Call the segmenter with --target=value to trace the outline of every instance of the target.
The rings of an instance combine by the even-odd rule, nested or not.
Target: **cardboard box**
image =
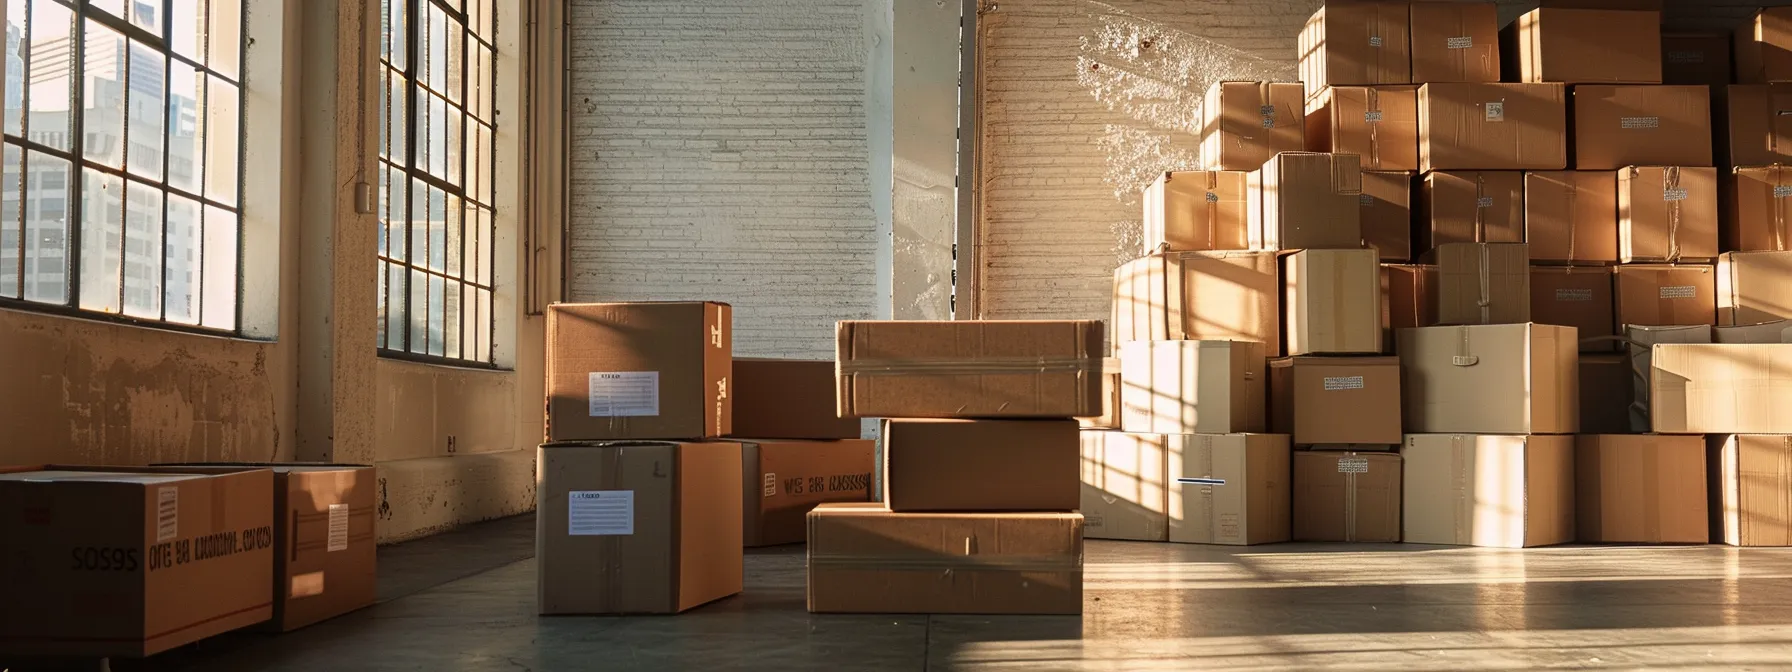
[[[1706,451],[1703,437],[1650,435],[1584,435],[1575,436],[1575,483],[1578,541],[1585,543],[1706,543],[1710,535],[1706,490]]]
[[[1792,507],[1792,471],[1784,466],[1792,462],[1792,435],[1718,435],[1708,437],[1708,453],[1714,541],[1734,546],[1792,546],[1792,517],[1786,514]]]
[[[1123,264],[1116,271],[1114,306],[1115,342],[1142,340],[1243,340],[1263,343],[1268,356],[1280,356],[1280,289],[1275,252],[1194,252],[1151,255]]]
[[[1104,357],[1102,361],[1101,378],[1103,405],[1101,416],[1090,418],[1077,418],[1078,425],[1085,429],[1120,429],[1122,403],[1121,392],[1122,388],[1120,359],[1116,357]]]
[[[1302,152],[1284,152],[1276,155],[1249,177],[1252,194],[1261,199],[1260,219],[1250,224],[1252,248],[1263,250],[1330,249],[1359,247],[1362,240],[1359,209],[1362,190],[1361,172],[1355,155]]]
[[[895,512],[948,511],[1073,511],[1080,504],[1078,465],[1080,453],[1077,424],[1071,420],[956,420],[890,419],[884,421],[884,503]]]
[[[1302,251],[1284,258],[1287,352],[1296,355],[1326,353],[1341,354],[1379,353],[1383,342],[1380,320],[1380,270],[1375,249],[1315,249]]]
[[[1634,396],[1629,356],[1613,354],[1583,354],[1579,361],[1580,413],[1580,432],[1601,434],[1618,434],[1630,432],[1630,406]]]
[[[837,326],[838,414],[843,417],[1026,418],[1098,417],[1104,412],[1100,372],[1105,340],[1101,321],[958,321],[840,321]]]
[[[847,439],[830,441],[742,439],[743,546],[755,547],[805,542],[807,513],[818,504],[833,502],[870,502],[871,486],[878,468],[874,441],[867,439]]]
[[[1712,87],[1718,92],[1733,81],[1730,35],[1721,33],[1675,32],[1662,31],[1662,83],[1673,85],[1698,85]]]
[[[1616,268],[1616,317],[1619,325],[1669,326],[1712,325],[1717,321],[1713,267],[1702,265],[1628,264]]]
[[[222,469],[190,474],[173,469],[54,467],[0,475],[0,537],[7,541],[0,559],[0,603],[14,607],[0,610],[0,656],[117,657],[145,657],[215,635],[267,621],[272,617],[275,577],[273,472],[263,469]]]
[[[544,615],[678,613],[740,593],[743,585],[743,486],[741,444],[733,442],[634,441],[556,442],[540,446],[537,461],[537,518],[538,612]]]
[[[1271,432],[1290,435],[1294,445],[1337,444],[1399,444],[1402,435],[1400,381],[1400,363],[1397,357],[1291,357],[1270,361]]]
[[[1384,321],[1387,344],[1383,352],[1394,353],[1394,335],[1402,329],[1437,325],[1437,310],[1438,306],[1437,287],[1439,280],[1437,267],[1433,265],[1383,264],[1386,289],[1384,304],[1386,314]]]
[[[1405,0],[1334,0],[1323,4],[1306,22],[1297,39],[1300,78],[1311,92],[1335,85],[1401,84],[1411,82],[1410,33],[1408,26],[1409,3]]]
[[[1654,346],[1650,386],[1652,431],[1665,434],[1792,434],[1792,344],[1669,344]]]
[[[1575,504],[1573,437],[1454,434],[1415,434],[1407,437],[1404,451],[1403,542],[1410,543],[1519,548],[1567,543],[1575,540]]]
[[[1129,432],[1171,434],[1261,432],[1266,427],[1266,360],[1262,344],[1243,341],[1133,341],[1122,344],[1122,427]]]
[[[1531,171],[1524,175],[1524,241],[1528,244],[1531,261],[1573,263],[1614,263],[1618,261],[1617,238],[1617,184],[1615,171]]]
[[[732,397],[734,408],[731,436],[791,439],[854,439],[862,435],[858,418],[837,416],[835,362],[826,360],[737,358],[732,361]]]
[[[1779,251],[1792,249],[1792,228],[1788,224],[1792,207],[1792,170],[1783,165],[1753,168],[1737,168],[1726,188],[1725,217],[1721,218],[1720,242],[1724,250],[1748,252],[1763,251]]]
[[[1411,4],[1409,19],[1411,38],[1412,81],[1421,83],[1436,82],[1498,82],[1502,79],[1498,43],[1498,22],[1496,6],[1491,2],[1444,2],[1416,1]]]
[[[728,391],[732,365],[730,305],[712,302],[554,304],[549,307],[547,319],[547,436],[550,441],[652,438],[692,439],[722,436],[732,431],[733,400]]]
[[[1518,171],[1434,171],[1425,175],[1421,186],[1420,207],[1417,227],[1419,249],[1423,252],[1444,244],[1481,242],[1496,243],[1525,243],[1525,173]]]
[[[1617,329],[1612,270],[1608,267],[1531,267],[1531,318],[1535,323],[1574,327],[1583,352],[1612,352],[1617,343],[1611,339],[1590,342],[1585,339],[1617,336]]]
[[[1279,152],[1297,152],[1304,149],[1304,89],[1300,83],[1222,81],[1214,84],[1207,90],[1201,110],[1201,155],[1208,170],[1257,170]]]
[[[808,580],[808,608],[811,613],[932,614],[1081,614],[1083,601],[1083,515],[1073,513],[897,513],[875,504],[824,504],[809,513]]]
[[[1437,324],[1513,324],[1531,321],[1530,268],[1525,244],[1450,243],[1436,248],[1428,255],[1438,268],[1438,290]]]
[[[1792,164],[1792,84],[1761,84],[1757,85],[1731,85],[1726,88],[1727,166],[1769,166],[1777,164]]]
[[[1716,276],[1717,324],[1726,326],[1759,324],[1792,318],[1792,252],[1732,252],[1720,255]]]
[[[1363,171],[1363,190],[1359,198],[1359,215],[1364,247],[1377,250],[1380,260],[1386,262],[1406,261],[1413,258],[1411,235],[1413,210],[1412,187],[1414,172],[1401,172]]]
[[[1293,455],[1292,539],[1297,541],[1344,542],[1399,542],[1401,538],[1402,459],[1398,453],[1302,451]]]
[[[1320,91],[1319,95],[1308,102],[1306,147],[1309,151],[1357,155],[1363,171],[1409,171],[1418,169],[1417,87],[1410,85],[1383,85],[1379,86],[1332,86]]]
[[[1561,170],[1567,166],[1567,123],[1565,89],[1562,84],[1544,83],[1432,83],[1421,86],[1419,93],[1419,132],[1421,171],[1442,170]]]
[[[1751,20],[1738,28],[1734,36],[1736,82],[1748,84],[1792,81],[1792,7],[1768,7],[1757,12]]]
[[[1168,538],[1170,542],[1233,545],[1249,545],[1289,541],[1291,534],[1291,504],[1290,483],[1292,452],[1286,435],[1268,434],[1170,435],[1168,457],[1170,520]],[[1223,478],[1224,485],[1176,484],[1175,478]]]
[[[1792,334],[1787,333],[1792,327],[1792,320],[1777,320],[1770,322],[1748,325],[1717,326],[1712,328],[1712,343],[1792,343]]]
[[[1400,331],[1398,349],[1403,375],[1404,423],[1410,433],[1440,433],[1569,434],[1579,431],[1578,347],[1575,331],[1569,327],[1533,324],[1417,328]]]
[[[1170,439],[1166,435],[1084,430],[1081,434],[1082,455],[1080,511],[1085,517],[1085,538],[1162,542],[1168,540],[1167,493],[1167,446]]]
[[[1253,218],[1250,212],[1261,205],[1249,195],[1248,173],[1243,171],[1179,171],[1163,173],[1143,191],[1144,208],[1143,219],[1145,249],[1153,251],[1238,250],[1249,249],[1248,227]]]
[[[1631,166],[1711,166],[1713,162],[1710,89],[1702,86],[1635,85],[1627,86],[1597,85],[1579,85],[1572,88],[1574,123],[1574,167],[1580,170],[1614,170]]]
[[[1689,261],[1714,259],[1717,255],[1717,195],[1716,172],[1714,168],[1686,167],[1633,166],[1619,171],[1618,187],[1619,235],[1619,258],[1625,263],[1640,261]]]
[[[1528,11],[1506,26],[1502,32],[1503,68],[1509,77],[1524,82],[1659,84],[1662,80],[1661,16],[1659,11],[1642,11],[1545,7]]]
[[[1629,342],[1628,357],[1632,374],[1632,401],[1628,410],[1631,432],[1644,433],[1653,431],[1650,413],[1652,405],[1651,392],[1653,373],[1653,346],[1657,344],[1684,343],[1712,343],[1712,330],[1711,326],[1702,324],[1689,326],[1662,326],[1658,327],[1631,325],[1624,325],[1625,337]]]
[[[1550,9],[1556,8],[1649,11],[1662,12],[1664,5],[1664,0],[1538,0],[1538,5],[1543,8]]]

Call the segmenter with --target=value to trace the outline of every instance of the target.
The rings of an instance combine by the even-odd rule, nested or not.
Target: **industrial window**
[[[57,311],[79,311],[228,332],[237,332],[239,311],[243,21],[242,0],[9,0],[6,4],[3,177],[0,193],[0,304]]]
[[[501,0],[382,0],[384,38],[381,49],[382,114],[379,183],[382,227],[378,245],[380,264],[380,317],[378,342],[384,353],[489,365],[493,362],[494,159],[495,131],[494,83],[494,5]]]

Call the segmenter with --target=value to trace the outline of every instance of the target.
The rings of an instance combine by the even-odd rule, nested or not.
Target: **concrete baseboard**
[[[467,524],[534,511],[536,503],[535,449],[388,461],[378,463],[378,540],[380,544],[396,543],[424,537]]]

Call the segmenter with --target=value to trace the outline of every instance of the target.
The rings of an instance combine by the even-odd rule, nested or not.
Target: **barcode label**
[[[173,486],[157,488],[156,542],[160,543],[172,541],[179,535],[178,516],[178,488]]]
[[[1683,64],[1701,64],[1706,61],[1705,54],[1701,51],[1670,51],[1665,54],[1665,60],[1670,63]]]
[[[1446,47],[1450,49],[1463,49],[1472,48],[1474,44],[1472,36],[1462,36],[1460,37],[1452,37],[1446,39]]]
[[[764,473],[762,481],[763,497],[772,497],[776,495],[777,483],[775,473]]]
[[[1678,188],[1664,189],[1664,201],[1672,202],[1684,200],[1688,198],[1688,194],[1687,190]]]
[[[1368,459],[1361,457],[1344,457],[1338,459],[1338,473],[1362,474],[1368,472]]]
[[[1660,127],[1660,118],[1657,116],[1640,116],[1636,117],[1620,117],[1620,127],[1623,129],[1655,129]]]
[[[655,371],[645,372],[590,372],[589,377],[589,416],[594,417],[634,417],[659,415],[659,373]]]
[[[1697,294],[1694,286],[1662,286],[1659,291],[1660,298],[1665,299],[1678,299],[1695,298]]]
[[[1323,378],[1323,389],[1327,391],[1350,390],[1362,389],[1365,387],[1364,376],[1329,376]]]
[[[349,507],[345,504],[333,504],[328,506],[328,526],[326,552],[336,552],[346,550],[349,544]]]
[[[1493,101],[1484,104],[1485,114],[1485,120],[1491,122],[1504,122],[1504,110],[1503,101]]]
[[[1368,194],[1359,194],[1359,204],[1362,206],[1369,206],[1373,205],[1375,201],[1374,197]]]
[[[1219,196],[1215,193],[1210,191],[1205,193],[1204,198],[1207,203],[1216,203],[1220,201]]]
[[[1776,198],[1783,198],[1792,197],[1792,185],[1776,185],[1773,189],[1773,196]]]
[[[1589,302],[1593,300],[1593,290],[1585,288],[1557,288],[1555,291],[1555,298],[1558,301],[1569,302]]]
[[[568,493],[569,517],[569,536],[601,536],[632,535],[634,519],[634,492],[630,490],[611,490],[607,491],[573,491]]]
[[[1264,129],[1271,129],[1275,128],[1275,118],[1276,112],[1273,105],[1262,105],[1260,108],[1261,124]]]
[[[1484,196],[1477,198],[1477,208],[1491,208],[1494,204],[1494,199],[1491,197]]]
[[[1378,110],[1376,111],[1368,111],[1364,113],[1364,121],[1367,123],[1377,123],[1383,121],[1383,112]]]
[[[1383,47],[1383,38],[1379,36],[1370,36],[1369,39],[1369,46],[1374,47]]]

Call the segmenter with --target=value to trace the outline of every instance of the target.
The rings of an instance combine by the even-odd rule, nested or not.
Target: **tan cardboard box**
[[[1081,614],[1083,601],[1083,515],[1076,513],[897,513],[876,504],[836,504],[820,505],[809,514],[808,577],[808,608],[811,613],[932,614]]]
[[[1506,26],[1502,32],[1503,67],[1508,77],[1524,82],[1658,84],[1662,81],[1661,16],[1659,11],[1638,11],[1547,7],[1531,10]]]
[[[1792,471],[1784,466],[1792,462],[1792,435],[1715,435],[1708,437],[1709,487],[1713,521],[1712,540],[1733,546],[1792,546],[1792,517],[1786,514],[1792,507]]]
[[[1258,252],[1213,252],[1169,253],[1146,256],[1119,266],[1115,273],[1115,343],[1131,340],[1243,340],[1263,343],[1268,356],[1280,356],[1280,286],[1275,252]]]
[[[1532,171],[1524,174],[1524,241],[1528,244],[1531,261],[1574,263],[1614,263],[1618,261],[1617,238],[1617,180],[1615,171]]]
[[[1611,434],[1622,434],[1630,431],[1630,405],[1634,396],[1629,356],[1614,354],[1583,354],[1579,361],[1580,413],[1580,431],[1588,433]]]
[[[1575,540],[1575,497],[1573,436],[1458,434],[1414,434],[1407,437],[1404,451],[1403,542],[1410,543],[1519,548],[1567,543]]]
[[[730,305],[710,302],[553,304],[547,317],[547,435],[550,441],[650,438],[692,439],[722,436],[732,431],[733,397],[728,392],[732,361]]]
[[[807,512],[819,504],[833,502],[869,502],[874,473],[877,469],[874,440],[848,439],[828,441],[742,439],[743,545],[749,547],[804,543]]]
[[[1371,357],[1291,357],[1270,361],[1271,431],[1278,434],[1290,434],[1293,445],[1338,444],[1398,444],[1402,434],[1399,358],[1375,356]]]
[[[1081,434],[1082,455],[1080,512],[1085,516],[1084,536],[1088,538],[1143,541],[1167,541],[1167,448],[1169,437],[1161,434],[1142,434],[1111,431],[1083,430]]]
[[[1720,242],[1725,250],[1749,252],[1760,251],[1779,251],[1792,249],[1792,227],[1787,226],[1792,205],[1792,168],[1782,166],[1752,168],[1736,168],[1726,187],[1725,217],[1721,218]]]
[[[1493,2],[1446,2],[1414,1],[1410,7],[1409,22],[1411,34],[1412,81],[1420,83],[1433,82],[1499,82],[1501,78],[1501,64],[1499,55],[1497,10]]]
[[[983,417],[1042,418],[1097,417],[1104,413],[1100,374],[1105,337],[1101,321],[958,321],[842,321],[837,324],[838,412],[841,417]]]
[[[1334,0],[1323,4],[1306,22],[1297,39],[1300,78],[1309,91],[1319,91],[1333,85],[1400,84],[1411,82],[1410,33],[1408,26],[1409,3],[1405,0]]]
[[[1073,511],[1079,506],[1078,463],[1080,453],[1077,424],[1071,420],[959,420],[889,419],[884,421],[884,502],[892,511]]]
[[[1131,341],[1122,344],[1122,427],[1129,432],[1171,434],[1261,432],[1266,426],[1266,360],[1262,344],[1244,341]]]
[[[1292,452],[1286,435],[1268,434],[1170,435],[1168,457],[1170,523],[1168,537],[1170,542],[1236,545],[1250,545],[1288,541],[1291,534],[1291,496],[1289,488]],[[1176,478],[1223,478],[1224,485],[1177,484]]]
[[[1664,83],[1674,85],[1701,85],[1715,88],[1716,94],[1733,81],[1731,62],[1731,39],[1730,34],[1662,31],[1662,71]]]
[[[1666,166],[1710,166],[1713,162],[1710,89],[1694,85],[1576,85],[1572,90],[1574,118],[1575,168],[1581,170],[1610,170],[1639,165]],[[1612,33],[1626,39],[1631,37],[1618,33]]]
[[[1409,433],[1439,433],[1443,432],[1520,434],[1571,433],[1578,432],[1578,346],[1573,328],[1535,324],[1496,325],[1417,328],[1400,331],[1398,348],[1403,374],[1404,421]]]
[[[1715,168],[1691,167],[1632,166],[1618,171],[1619,255],[1621,262],[1707,260],[1717,257],[1717,182]]]
[[[1612,269],[1608,267],[1531,267],[1531,318],[1535,323],[1575,327],[1582,352],[1610,352],[1616,349],[1616,341],[1610,339],[1590,342],[1585,339],[1616,336],[1617,332]]]
[[[1399,542],[1401,538],[1402,459],[1398,453],[1314,451],[1300,451],[1293,455],[1292,537],[1294,541],[1359,542]]]
[[[1375,249],[1310,249],[1293,254],[1284,259],[1287,352],[1294,355],[1315,354],[1350,354],[1379,353],[1383,342],[1380,320],[1380,272]]]
[[[1418,169],[1417,102],[1417,87],[1412,85],[1383,85],[1379,86],[1332,86],[1324,89],[1307,104],[1306,148],[1310,151],[1357,155],[1363,171],[1410,171]]]
[[[858,418],[838,417],[836,403],[835,362],[826,360],[763,359],[736,357],[732,366],[733,429],[729,436],[796,439],[855,439],[862,433]]]
[[[1202,107],[1201,153],[1207,169],[1255,171],[1279,152],[1294,152],[1304,150],[1304,89],[1301,83],[1222,81],[1214,84],[1207,90]]]
[[[1650,385],[1652,431],[1665,434],[1729,434],[1733,433],[1792,434],[1792,344],[1671,344],[1654,346]]]
[[[1748,84],[1792,81],[1792,7],[1769,7],[1761,10],[1747,23],[1738,28],[1734,36],[1734,49],[1736,65],[1736,82]]]
[[[1422,85],[1419,92],[1420,171],[1443,170],[1561,170],[1567,167],[1567,123],[1565,90],[1562,84],[1538,83],[1434,83]]]
[[[1436,265],[1383,264],[1383,270],[1386,287],[1384,304],[1385,353],[1394,353],[1394,337],[1400,329],[1435,326],[1437,322],[1438,297],[1437,292],[1439,279]]]
[[[1436,248],[1427,255],[1438,267],[1437,324],[1513,324],[1531,321],[1530,270],[1526,246],[1522,244],[1449,243]]]
[[[1179,171],[1164,173],[1143,191],[1143,224],[1146,250],[1154,251],[1237,250],[1249,249],[1249,225],[1253,218],[1250,213],[1261,204],[1250,196],[1247,171]]]
[[[1776,320],[1771,322],[1748,325],[1718,326],[1712,328],[1712,342],[1737,344],[1750,343],[1792,343],[1792,334],[1787,333],[1788,329],[1792,329],[1792,320]]]
[[[1120,418],[1123,405],[1121,394],[1122,389],[1120,360],[1116,357],[1104,357],[1102,361],[1101,377],[1102,385],[1103,411],[1100,416],[1091,418],[1077,418],[1079,426],[1085,429],[1120,429]]]
[[[1659,12],[1663,10],[1664,0],[1538,0],[1539,7],[1546,8],[1591,9],[1615,10],[1652,11]]]
[[[1421,187],[1416,246],[1422,253],[1444,244],[1481,242],[1498,243],[1525,243],[1525,173],[1518,171],[1434,171],[1425,175]]]
[[[1361,172],[1355,155],[1302,152],[1283,152],[1275,156],[1249,177],[1252,194],[1261,200],[1259,219],[1250,224],[1252,249],[1266,250],[1331,249],[1359,247],[1363,238],[1360,222]]]
[[[1630,343],[1628,350],[1632,381],[1632,402],[1629,409],[1630,432],[1645,433],[1653,431],[1650,417],[1653,368],[1653,346],[1657,344],[1684,343],[1711,343],[1713,329],[1708,325],[1701,324],[1688,326],[1652,326],[1624,325],[1625,336]]]
[[[1703,437],[1652,435],[1581,435],[1575,437],[1575,483],[1578,541],[1585,543],[1706,543],[1711,535],[1707,510],[1706,451]]]
[[[1792,252],[1732,252],[1720,255],[1716,276],[1717,324],[1726,326],[1759,324],[1792,318]]]
[[[1380,261],[1389,262],[1407,261],[1414,258],[1411,237],[1413,206],[1413,172],[1402,172],[1363,171],[1363,191],[1359,199],[1359,215],[1364,247],[1378,250]]]
[[[1627,264],[1616,268],[1616,316],[1618,325],[1669,326],[1711,325],[1716,323],[1715,273],[1709,265]]]
[[[1769,166],[1777,164],[1792,164],[1792,114],[1784,114],[1792,111],[1792,84],[1757,84],[1753,85],[1731,85],[1726,88],[1727,166]]]

